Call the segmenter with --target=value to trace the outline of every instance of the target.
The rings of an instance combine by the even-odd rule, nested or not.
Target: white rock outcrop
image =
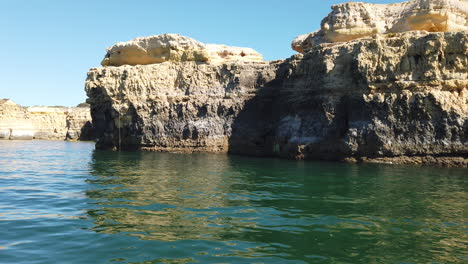
[[[376,4],[357,2],[351,2],[332,6],[332,12],[322,21],[320,30],[312,33],[299,36],[292,42],[292,48],[301,53],[308,49],[319,44],[326,43],[344,42],[377,34],[397,33],[416,30],[432,32],[456,32],[468,30],[468,0],[409,0],[411,1],[393,4]]]
[[[263,61],[262,55],[251,48],[236,47],[214,44],[205,44],[191,38],[176,34],[164,34],[147,37],[141,37],[125,42],[120,42],[107,49],[107,53],[104,59],[101,63],[102,66],[141,65],[160,63],[168,61],[175,62],[188,61],[208,62],[206,61],[216,62],[233,61],[237,60],[242,61]]]
[[[8,99],[2,99],[0,102],[0,139],[13,139],[26,140],[33,139],[34,135],[34,129],[32,123],[28,119],[27,112],[25,108]]]
[[[206,44],[206,47],[209,53],[209,61],[214,62],[237,61],[256,61],[260,62],[263,61],[263,56],[259,53],[251,48],[241,47],[236,47],[224,45],[216,44]]]
[[[2,99],[0,102],[0,139],[23,140],[37,139],[56,140],[89,140],[93,139],[92,131],[91,116],[89,107],[51,107],[43,106],[23,107],[8,99]]]

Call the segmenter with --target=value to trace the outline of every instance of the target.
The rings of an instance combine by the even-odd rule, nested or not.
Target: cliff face
[[[449,163],[468,167],[468,34],[464,32],[436,32],[412,31],[402,33],[378,34],[346,42],[316,45],[303,54],[298,54],[284,61],[268,62],[227,60],[201,61],[167,61],[159,64],[96,68],[89,71],[86,85],[93,121],[97,131],[97,148],[112,148],[191,152],[198,151],[228,152],[237,154],[282,157],[300,159],[353,160],[372,160],[398,162]]]
[[[24,140],[35,139],[58,140],[91,140],[94,138],[90,112],[89,108],[85,107],[23,107],[9,100],[1,100],[3,101],[0,105],[0,139],[20,139]]]
[[[468,154],[468,70],[468,39],[466,33],[436,33],[409,32],[395,35],[378,35],[368,39],[362,39],[338,45],[320,46],[303,55],[296,56],[289,63],[291,73],[284,78],[283,91],[288,94],[283,110],[289,105],[289,109],[281,115],[279,124],[275,130],[275,139],[280,143],[278,148],[281,155],[298,155],[306,158],[367,157],[422,156],[426,155],[441,156],[447,155],[462,156]],[[291,148],[298,151],[283,153]]]
[[[352,157],[432,156],[462,156],[468,154],[467,59],[468,42],[466,33],[414,33],[385,35],[332,46],[322,46],[304,55],[298,55],[282,62],[235,62],[219,64],[190,62],[165,63],[148,65],[96,68],[89,72],[86,87],[99,140],[97,147],[103,148],[146,149],[176,151],[218,151],[252,155],[275,155],[294,158],[342,159]]]
[[[135,66],[110,67],[93,69],[88,73],[86,86],[94,122],[99,140],[97,146],[111,148],[119,145],[127,149],[143,148],[156,150],[207,151],[227,151],[232,130],[232,124],[243,109],[246,102],[256,95],[259,88],[264,84],[272,81],[276,75],[276,64],[243,62],[219,64],[192,62],[177,62]]]

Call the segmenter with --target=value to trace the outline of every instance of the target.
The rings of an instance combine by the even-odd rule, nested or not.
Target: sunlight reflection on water
[[[162,263],[327,263],[460,262],[468,256],[466,248],[466,170],[423,167],[302,162],[204,154],[184,155],[178,154],[94,151],[91,143],[31,141],[0,142],[0,263],[101,263],[105,262]]]

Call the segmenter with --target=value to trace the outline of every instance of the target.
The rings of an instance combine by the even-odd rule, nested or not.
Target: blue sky
[[[146,36],[167,33],[179,33],[196,39],[202,42],[251,47],[263,54],[266,60],[284,59],[295,53],[290,48],[290,42],[295,36],[314,31],[319,28],[320,22],[330,11],[330,5],[346,2],[337,0],[239,0],[233,1],[211,0],[145,0],[141,1],[107,0],[0,0],[0,98],[9,98],[22,105],[59,105],[72,106],[85,101],[84,83],[88,68],[97,67],[104,56],[106,47],[120,41],[126,41],[139,36]],[[377,1],[365,0],[374,3],[393,3],[401,1],[383,0]]]

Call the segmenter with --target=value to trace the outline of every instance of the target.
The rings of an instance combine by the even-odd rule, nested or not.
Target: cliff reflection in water
[[[421,167],[300,162],[207,154],[184,155],[180,154],[129,152],[117,153],[94,151],[90,172],[95,176],[87,180],[91,187],[85,194],[95,202],[95,208],[87,212],[95,225],[93,230],[97,232],[137,236],[144,240],[172,241],[189,240],[242,241],[254,243],[256,252],[264,254],[283,252],[291,259],[307,259],[304,255],[333,256],[336,260],[349,261],[401,261],[422,260],[456,261],[467,256],[463,241],[464,219],[464,204],[466,200],[466,189],[465,170]]]
[[[229,157],[222,155],[187,155],[148,153],[121,153],[95,152],[92,166],[93,174],[99,176],[88,181],[100,187],[86,192],[89,197],[95,199],[101,209],[91,210],[87,213],[94,218],[96,226],[95,230],[99,232],[116,233],[125,232],[146,239],[168,240],[191,239],[221,235],[220,230],[249,225],[249,221],[241,221],[243,211],[250,210],[249,200],[242,196],[230,195],[231,186],[241,181],[245,183],[248,179],[235,173],[225,174],[230,170]],[[238,207],[229,208],[239,215],[238,219],[223,216],[222,208],[232,207],[235,203]]]

